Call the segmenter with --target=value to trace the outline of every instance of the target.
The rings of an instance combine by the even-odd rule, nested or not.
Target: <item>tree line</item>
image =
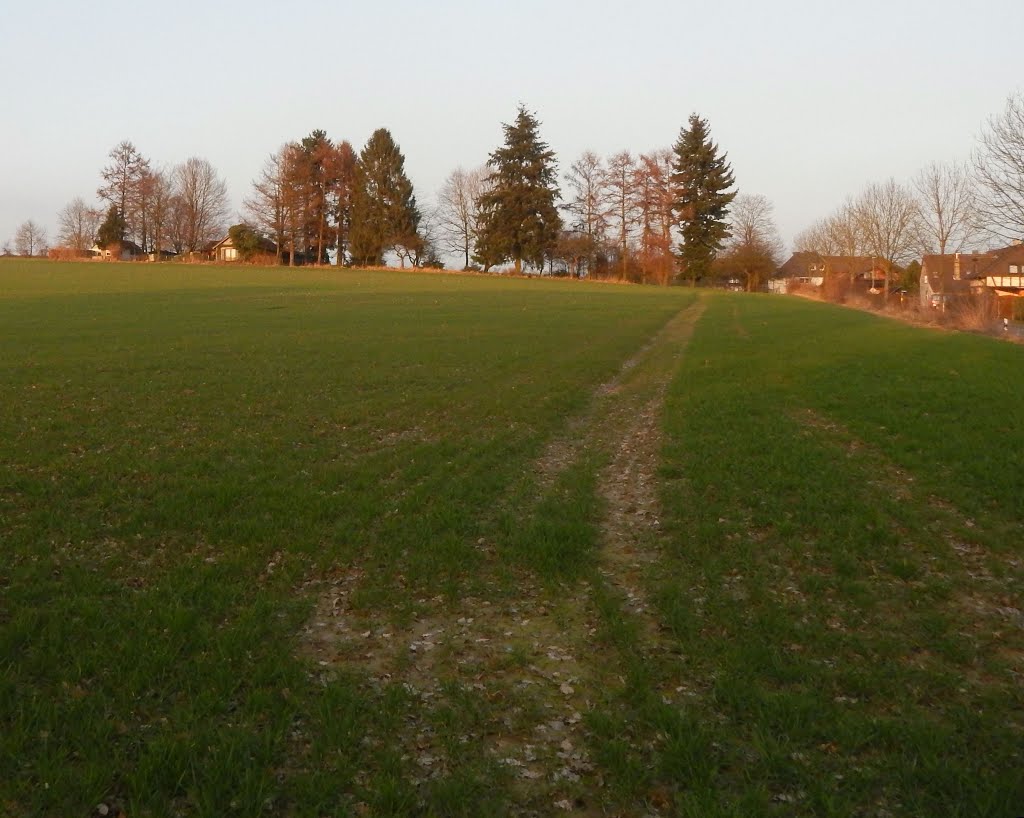
[[[707,121],[694,113],[672,147],[636,156],[624,150],[606,159],[589,150],[572,163],[564,179],[568,191],[564,198],[558,180],[556,156],[540,137],[537,118],[521,106],[514,123],[504,125],[505,141],[479,169],[456,168],[446,179],[439,193],[435,217],[447,251],[460,257],[467,269],[488,269],[511,261],[517,273],[525,266],[574,276],[605,277],[665,284],[684,276],[692,283],[712,275],[712,264],[732,232],[729,224],[730,205],[735,197],[733,173],[725,155],[712,140]]]
[[[692,282],[709,274],[712,262],[730,232],[727,216],[734,195],[732,170],[711,139],[707,122],[694,114],[674,148],[636,159],[626,151],[605,162],[590,152],[572,166],[567,180],[573,196],[563,203],[556,155],[542,138],[538,118],[521,105],[513,122],[503,125],[504,139],[481,168],[453,170],[443,184],[434,207],[421,209],[405,169],[404,156],[388,129],[377,129],[357,156],[348,141],[334,142],[322,131],[315,131],[301,141],[288,143],[269,156],[244,205],[249,222],[237,234],[247,249],[266,237],[277,248],[278,262],[327,263],[332,252],[336,263],[376,267],[395,257],[401,266],[440,266],[444,251],[460,259],[463,269],[490,270],[508,263],[517,274],[527,270],[669,282],[684,269]]]
[[[729,240],[739,233],[729,216],[736,193],[732,168],[711,137],[707,120],[692,114],[673,146],[637,156],[626,150],[604,159],[589,151],[573,163],[562,181],[556,155],[541,137],[538,118],[521,105],[513,122],[503,125],[504,139],[482,167],[469,171],[459,168],[448,175],[433,207],[421,207],[406,171],[404,155],[388,129],[377,129],[358,154],[347,140],[334,141],[321,129],[270,153],[243,202],[243,222],[230,227],[232,243],[242,258],[274,256],[276,263],[378,266],[397,260],[401,266],[442,266],[441,253],[456,255],[465,269],[490,270],[508,265],[516,272],[531,271],[666,283],[683,277],[693,283],[711,275],[718,255],[739,258],[741,246]],[[209,162],[196,156],[175,167],[158,169],[127,139],[111,150],[96,194],[105,207],[90,206],[79,196],[60,211],[58,243],[73,255],[85,255],[91,247],[133,242],[143,253],[196,253],[225,236],[228,204],[226,184]],[[30,220],[20,227],[14,244],[21,255],[45,253],[46,233]],[[750,257],[754,244],[748,230],[742,249]],[[741,197],[736,213],[749,211],[750,202]],[[770,206],[761,196],[762,216],[770,219]]]

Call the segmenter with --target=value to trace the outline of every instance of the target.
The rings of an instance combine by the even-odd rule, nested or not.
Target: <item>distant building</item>
[[[95,244],[89,251],[91,257],[100,260],[129,261],[144,257],[144,253],[141,247],[129,240],[122,240],[122,241],[109,243],[106,248],[101,248]]]
[[[793,283],[821,287],[828,280],[841,280],[869,291],[880,291],[885,285],[891,267],[886,261],[875,256],[828,256],[810,251],[801,251],[793,254],[780,268],[769,284],[769,289],[774,292],[786,292]]]
[[[1024,245],[1018,242],[1010,246],[985,252],[925,255],[922,260],[922,267],[920,283],[920,304],[922,308],[942,309],[959,299],[983,292],[989,292],[1001,299],[1010,299],[1024,296]]]
[[[222,263],[240,261],[241,257],[230,235],[226,235],[222,240],[210,243],[204,247],[203,251],[211,261]],[[261,237],[258,253],[262,255],[271,256],[276,256],[276,245],[268,239]]]
[[[796,252],[780,267],[776,274],[769,282],[769,289],[774,292],[786,292],[790,284],[802,284],[820,287],[824,280],[825,270],[824,259],[820,254],[813,252]]]

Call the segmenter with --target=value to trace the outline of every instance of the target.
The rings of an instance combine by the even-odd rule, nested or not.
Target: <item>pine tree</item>
[[[350,249],[352,264],[358,266],[381,266],[385,253],[397,247],[407,248],[418,246],[418,230],[420,219],[412,184],[405,174],[403,156],[388,130],[379,128],[370,138],[360,155],[356,168],[351,214]]]
[[[733,174],[725,154],[719,155],[718,146],[711,140],[707,121],[692,113],[689,119],[689,128],[683,128],[673,148],[674,156],[672,181],[675,192],[674,211],[682,237],[679,247],[683,271],[693,286],[699,278],[707,276],[718,251],[730,233],[727,218],[729,207],[737,192],[727,190],[735,184]]]
[[[488,163],[491,170],[488,180],[490,187],[480,200],[480,232],[477,243],[477,259],[487,267],[510,260],[514,262],[516,273],[520,273],[524,261],[540,269],[558,241],[563,222],[554,201],[559,198],[555,153],[538,137],[539,121],[521,105],[515,123],[503,125],[506,143],[491,154]]]
[[[117,205],[112,204],[108,210],[106,217],[97,232],[97,245],[101,248],[105,249],[109,246],[123,241],[127,230],[125,220]]]

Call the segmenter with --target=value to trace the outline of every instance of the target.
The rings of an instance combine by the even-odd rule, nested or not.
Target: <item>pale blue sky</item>
[[[769,196],[785,241],[872,181],[908,178],[928,161],[967,158],[985,118],[1001,110],[1009,93],[1023,87],[1024,2],[1017,0],[920,0],[730,2],[637,0],[628,3],[524,0],[514,3],[392,0],[386,3],[304,0],[180,0],[174,3],[61,0],[9,3],[0,14],[0,242],[12,237],[18,224],[33,217],[55,236],[57,211],[77,194],[92,202],[109,148],[128,138],[156,164],[174,164],[194,154],[208,158],[226,179],[236,209],[267,154],[318,127],[360,149],[374,129],[387,126],[400,145],[420,202],[430,202],[445,176],[456,166],[478,166],[501,141],[501,123],[513,119],[520,100],[536,113],[564,171],[588,147],[605,155],[624,149],[639,152],[670,145],[692,111],[709,119],[713,136],[730,157],[740,190]]]

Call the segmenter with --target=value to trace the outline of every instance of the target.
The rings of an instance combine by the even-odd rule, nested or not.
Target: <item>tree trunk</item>
[[[621,267],[620,266],[621,279],[626,280],[628,273],[627,248],[626,202],[625,187],[625,182],[623,182],[623,191],[621,205]]]
[[[323,210],[321,209],[319,230],[318,245],[317,266],[322,265],[323,255],[324,234],[325,228],[325,216]]]

